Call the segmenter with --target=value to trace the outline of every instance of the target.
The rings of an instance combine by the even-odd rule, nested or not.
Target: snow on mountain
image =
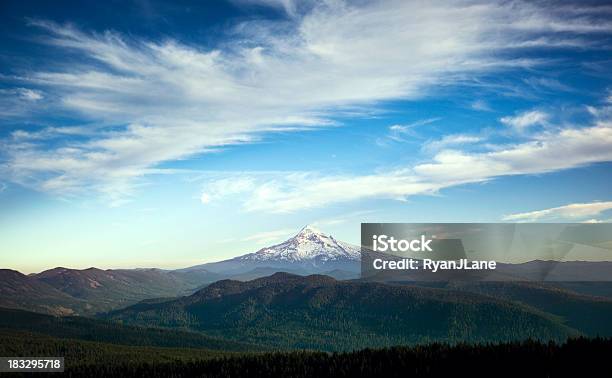
[[[298,234],[282,243],[269,247],[264,248],[254,253],[249,254],[236,258],[245,261],[273,261],[296,262],[319,261],[319,262],[348,261],[360,261],[360,249],[356,246],[336,240],[330,235],[325,235],[314,227],[309,225],[303,228]]]
[[[198,265],[183,269],[180,271],[196,271],[203,270],[207,272],[228,277],[246,277],[250,279],[267,275],[280,271],[298,274],[325,274],[355,277],[361,269],[361,262],[360,248],[356,246],[336,240],[332,236],[324,234],[311,226],[306,226],[295,236],[279,244],[264,248],[256,252],[239,256],[226,260]]]

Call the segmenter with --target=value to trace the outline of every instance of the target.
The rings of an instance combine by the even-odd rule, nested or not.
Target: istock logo
[[[420,239],[404,240],[406,239],[396,239],[393,237],[389,237],[386,235],[373,235],[373,247],[374,251],[383,252],[391,251],[392,252],[404,252],[408,251],[419,252],[432,252],[430,245],[433,239],[426,239],[424,235],[421,235]]]

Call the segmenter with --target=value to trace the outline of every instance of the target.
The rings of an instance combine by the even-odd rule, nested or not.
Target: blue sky
[[[612,4],[584,2],[465,2],[233,0],[208,2],[1,2],[0,13],[0,266],[30,272],[60,265],[74,267],[182,267],[247,253],[290,236],[306,224],[312,224],[344,241],[358,242],[360,222],[393,222],[610,221],[612,214]]]

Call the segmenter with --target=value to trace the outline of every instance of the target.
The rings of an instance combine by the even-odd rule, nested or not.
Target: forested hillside
[[[188,297],[163,303],[142,303],[110,313],[105,317],[129,324],[187,328],[234,340],[285,348],[307,348],[333,351],[441,341],[448,342],[496,342],[531,338],[562,341],[581,332],[564,324],[562,319],[523,304],[496,299],[490,296],[444,289],[398,286],[377,283],[337,281],[330,277],[316,275],[305,277],[279,273],[271,276],[247,282],[226,280],[217,282]]]
[[[124,345],[137,346],[177,347],[186,348],[201,348],[228,351],[262,350],[260,346],[255,346],[208,336],[198,333],[167,329],[144,327],[126,326],[113,322],[103,320],[80,317],[58,317],[18,310],[8,309],[0,309],[0,330],[37,333],[64,339],[76,339]]]

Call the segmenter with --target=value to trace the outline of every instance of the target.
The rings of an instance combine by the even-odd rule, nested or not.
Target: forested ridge
[[[379,283],[337,281],[330,277],[317,275],[305,277],[282,273],[278,273],[271,276],[247,282],[227,280],[217,282],[188,297],[161,303],[143,303],[109,313],[104,317],[126,324],[184,328],[236,341],[284,348],[313,349],[329,351],[346,351],[371,347],[383,347],[397,345],[423,344],[431,342],[495,342],[521,340],[529,338],[561,341],[584,333],[566,325],[562,318],[527,305],[474,293],[440,289],[391,285]]]

